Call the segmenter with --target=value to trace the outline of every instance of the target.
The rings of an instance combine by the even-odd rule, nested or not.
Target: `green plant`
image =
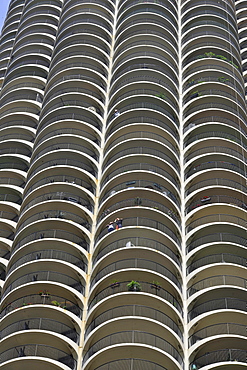
[[[156,94],[155,96],[160,98],[166,100],[166,95],[163,93],[159,93],[161,94]]]
[[[54,300],[51,302],[51,303],[56,306],[59,307],[61,307],[61,305],[58,301]]]
[[[128,290],[131,291],[141,291],[141,286],[139,282],[132,280],[131,282],[127,284]]]
[[[157,286],[161,287],[160,286],[160,283],[157,281],[152,281],[152,283],[150,284]]]
[[[119,287],[120,286],[120,282],[117,280],[113,280],[111,284],[110,285],[111,288]]]

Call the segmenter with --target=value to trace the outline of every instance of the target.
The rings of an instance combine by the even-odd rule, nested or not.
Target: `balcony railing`
[[[126,227],[131,226],[136,227],[136,226],[140,227],[145,227],[160,231],[170,237],[180,246],[180,238],[168,227],[164,224],[156,220],[153,220],[149,218],[141,217],[127,217],[129,218],[124,218],[123,223],[123,228]],[[98,236],[96,242],[100,240],[102,238],[108,233],[108,229],[103,229]],[[119,232],[122,230],[116,230]]]
[[[197,165],[189,170],[186,174],[186,179],[190,176],[201,171],[214,168],[224,169],[228,169],[235,172],[242,174],[244,176],[245,176],[245,172],[241,167],[240,169],[240,164],[241,164],[243,168],[244,164],[240,163],[239,166],[237,164],[228,162],[226,161],[208,161],[210,162],[205,162]]]
[[[64,243],[66,241],[71,242],[77,244],[87,250],[88,248],[88,244],[83,237],[84,236],[80,237],[74,234],[67,231],[56,229],[52,229],[47,230],[41,230],[37,232],[30,234],[22,239],[13,247],[12,252],[18,249],[22,246],[26,244],[35,240],[42,240],[46,238],[49,239],[54,239],[54,238],[63,240]]]
[[[77,290],[78,291],[83,294],[84,294],[84,287],[81,283],[81,282],[75,279],[70,276],[60,272],[48,271],[40,271],[35,270],[34,272],[26,274],[13,281],[13,282],[8,285],[6,289],[2,295],[2,299],[4,297],[11,291],[22,285],[26,284],[30,282],[38,282],[42,281],[53,282],[57,282],[65,285]],[[64,270],[64,267],[60,268]]]
[[[31,178],[37,173],[43,170],[43,169],[47,169],[48,167],[65,166],[78,167],[76,168],[82,169],[90,173],[94,176],[96,175],[96,172],[93,166],[90,166],[85,163],[85,157],[83,156],[84,161],[80,161],[72,159],[71,159],[67,157],[62,158],[59,156],[58,158],[51,160],[39,165],[33,170],[32,171],[30,177]],[[74,153],[74,156],[78,158],[78,153]],[[65,154],[64,152],[60,154]],[[56,152],[57,157],[58,153]],[[69,153],[72,154],[72,152]],[[81,156],[80,153],[79,156]]]
[[[225,214],[213,214],[205,216],[196,219],[196,220],[191,222],[187,227],[187,231],[190,231],[196,227],[211,223],[220,222],[230,223],[238,225],[243,227],[244,229],[246,226],[246,219],[241,218],[233,215]]]
[[[8,185],[12,185],[24,188],[25,184],[25,180],[23,179],[18,178],[4,177],[1,176],[0,179],[0,184]]]
[[[127,149],[123,149],[114,155],[111,155],[108,159],[106,163],[107,167],[108,166],[113,162],[119,159],[121,159],[128,156],[141,155],[148,155],[158,157],[158,158],[163,160],[168,163],[179,172],[179,166],[177,162],[168,155],[164,153],[166,148],[163,148],[163,151],[152,148],[141,146],[137,144],[136,145],[136,146]]]
[[[65,297],[58,296],[54,294],[51,294],[47,296],[42,296],[39,294],[33,294],[24,296],[13,301],[5,306],[2,310],[0,314],[0,319],[6,315],[16,309],[34,305],[47,305],[55,307],[59,307],[70,312],[74,314],[81,319],[82,311],[78,304],[73,302]]]
[[[141,345],[150,346],[158,348],[163,351],[164,351],[170,355],[178,361],[181,366],[183,364],[183,360],[176,348],[167,341],[160,337],[143,331],[131,330],[133,331],[124,331],[111,334],[99,340],[91,346],[87,353],[86,353],[84,357],[83,362],[84,363],[94,354],[99,351],[108,347],[113,346],[113,347],[117,344],[121,344],[126,343],[128,344],[133,343]]]
[[[1,353],[1,363],[18,358],[23,357],[27,358],[28,357],[38,357],[43,359],[48,358],[58,361],[65,365],[74,370],[76,367],[76,360],[72,356],[72,355],[51,346],[40,344],[24,344],[26,345],[16,346]]]
[[[197,260],[197,261],[193,262],[188,266],[187,271],[189,273],[193,271],[198,268],[203,267],[207,265],[222,263],[223,264],[229,263],[232,264],[236,264],[242,266],[247,267],[247,258],[238,255],[227,253],[220,253],[222,254],[218,254],[208,255]]]
[[[182,313],[182,308],[180,304],[176,298],[170,293],[161,287],[157,286],[157,288],[152,285],[154,284],[151,283],[140,281],[141,289],[141,291],[142,292],[135,292],[135,294],[147,293],[153,295],[157,296],[163,299],[171,304],[178,310],[181,315]],[[130,281],[120,281],[118,286],[114,287],[114,289],[110,286],[97,293],[94,297],[90,302],[88,308],[89,306],[89,311],[96,304],[106,298],[120,293],[127,293],[128,289],[127,285]]]
[[[151,181],[143,180],[139,180],[133,179],[133,181],[131,181],[123,182],[113,187],[108,191],[105,194],[101,201],[102,202],[110,196],[114,195],[117,192],[123,190],[132,189],[136,189],[143,190],[147,188],[148,189],[152,189],[160,192],[169,198],[178,205],[179,204],[179,200],[177,198],[172,192],[162,185],[155,183]]]
[[[125,369],[132,369],[153,370],[166,370],[168,369],[156,363],[146,360],[137,359],[131,358],[133,359],[122,359],[109,362],[99,366],[94,370],[113,370],[122,368]]]
[[[170,112],[171,109],[169,107],[169,110],[164,108],[163,109],[163,104],[161,105],[156,104],[149,102],[141,101],[143,102],[138,102],[130,104],[126,104],[126,102],[123,103],[125,103],[121,109],[121,113],[127,112],[128,111],[140,109],[140,110],[144,110],[144,111],[140,112],[140,116],[141,114],[145,114],[145,111],[146,110],[155,111],[161,113],[170,118],[172,122],[174,122],[177,127],[178,125],[178,121],[176,115]],[[150,100],[154,100],[155,98],[156,97],[151,97]],[[111,119],[114,119],[114,116],[112,116]],[[134,100],[133,96],[132,99]]]
[[[43,129],[51,124],[55,122],[69,120],[73,120],[81,122],[92,125],[93,128],[100,129],[101,125],[99,119],[91,119],[88,114],[88,116],[84,114],[84,115],[79,113],[79,109],[76,108],[78,107],[73,107],[73,111],[74,112],[69,112],[65,114],[60,114],[61,110],[61,109],[56,112],[57,114],[48,120],[47,117],[46,117],[42,119],[40,126]],[[68,109],[66,108],[71,109],[72,107],[68,107],[64,106],[63,108]],[[82,109],[80,109],[80,112],[82,112]]]
[[[246,325],[239,324],[235,323],[228,322],[226,323],[221,323],[208,326],[202,329],[195,332],[190,336],[189,341],[190,345],[192,345],[201,340],[212,336],[222,335],[226,334],[230,334],[237,335],[245,337],[247,336]]]
[[[134,63],[134,59],[133,58],[133,63],[127,67],[123,68],[123,66],[120,67],[119,70],[113,77],[112,83],[117,79],[123,75],[128,72],[141,70],[145,70],[146,72],[151,71],[158,71],[167,76],[173,81],[176,87],[178,82],[175,73],[171,71],[163,65],[163,62],[160,62],[160,64],[155,64],[151,62],[156,59],[149,57],[151,58],[147,59],[145,63]],[[164,27],[164,25],[162,22],[162,27]]]
[[[28,187],[28,189],[25,195],[26,196],[32,191],[39,187],[43,185],[62,182],[63,183],[68,183],[77,185],[86,189],[93,193],[95,193],[95,189],[92,184],[78,177],[67,175],[54,175],[52,176],[48,176],[42,179],[37,181],[30,187]]]
[[[0,340],[7,336],[14,333],[21,331],[29,330],[33,330],[38,329],[36,330],[52,331],[61,334],[75,342],[78,343],[79,336],[75,329],[68,326],[61,322],[52,319],[46,318],[37,318],[31,317],[33,318],[28,318],[24,320],[17,321],[2,329],[0,336]],[[40,332],[36,335],[41,334]]]
[[[193,210],[206,204],[206,205],[210,204],[221,203],[233,205],[235,205],[242,208],[246,210],[247,209],[247,205],[242,201],[244,200],[237,199],[237,198],[225,195],[211,195],[204,197],[190,204],[189,207],[185,208],[187,213]]]
[[[247,145],[243,142],[242,138],[240,138],[235,135],[233,135],[229,133],[221,131],[210,131],[209,129],[209,131],[194,135],[193,135],[187,140],[185,140],[185,147],[189,145],[189,144],[202,139],[210,138],[214,138],[216,137],[222,139],[226,139],[234,143],[237,143],[247,149]]]
[[[118,306],[103,312],[92,321],[87,328],[85,333],[85,337],[87,337],[91,331],[107,321],[118,318],[122,318],[126,316],[134,316],[145,318],[150,318],[156,321],[158,321],[172,329],[182,340],[183,335],[177,324],[168,316],[164,313],[151,307],[140,305],[125,305],[123,306]]]
[[[193,363],[198,369],[202,367],[220,362],[220,363],[224,362],[228,363],[229,362],[233,362],[237,364],[239,362],[247,364],[247,352],[246,350],[238,349],[230,348],[232,349],[226,348],[228,349],[219,349],[216,351],[208,352],[205,354],[197,358],[193,361]]]
[[[245,135],[246,135],[245,131],[241,126],[241,124],[236,122],[231,119],[220,116],[211,115],[209,116],[205,116],[201,118],[196,119],[192,119],[194,120],[184,128],[184,132],[185,132],[191,127],[195,127],[198,125],[206,123],[213,123],[217,125],[219,123],[223,123],[227,125],[231,126],[235,128]]]
[[[109,274],[113,272],[118,272],[118,270],[138,269],[151,270],[156,273],[160,274],[165,277],[166,277],[170,280],[177,286],[181,289],[181,284],[178,279],[168,268],[164,267],[164,265],[154,262],[150,260],[139,258],[123,259],[116,262],[110,264],[106,266],[98,272],[97,272],[95,276],[91,282],[91,288],[101,279]]]
[[[236,244],[238,244],[242,246],[247,246],[247,239],[238,235],[227,233],[217,232],[219,233],[210,234],[203,236],[192,241],[188,246],[187,252],[189,252],[199,246],[201,246],[205,244],[221,242],[226,242]]]
[[[105,179],[102,184],[102,186],[106,184],[111,179],[119,174],[123,174],[124,172],[131,171],[142,171],[150,173],[158,174],[171,181],[176,187],[180,186],[178,178],[177,180],[166,171],[162,168],[150,163],[142,163],[138,162],[136,163],[135,163],[123,166],[112,171]]]
[[[68,192],[64,191],[59,192],[59,191],[54,192],[50,191],[49,193],[46,193],[41,196],[37,197],[31,201],[27,203],[27,205],[23,208],[22,209],[22,213],[26,210],[30,208],[31,206],[36,205],[39,203],[45,202],[49,200],[61,200],[66,201],[72,203],[81,205],[88,209],[88,210],[93,211],[93,205],[86,199],[78,196],[73,193]]]
[[[115,132],[119,129],[132,124],[135,123],[144,124],[146,123],[160,127],[166,130],[170,133],[171,133],[174,139],[178,142],[179,138],[177,133],[172,126],[168,125],[164,120],[162,121],[154,118],[150,116],[147,116],[147,112],[145,112],[145,116],[143,113],[142,115],[140,111],[138,113],[138,117],[133,117],[128,119],[124,119],[124,120],[117,123],[114,122],[114,126],[110,129],[109,134],[110,135]]]
[[[178,92],[172,84],[171,82],[169,85],[168,81],[164,81],[160,78],[158,78],[159,74],[157,74],[157,78],[151,75],[145,74],[140,74],[142,75],[137,75],[130,77],[125,76],[125,78],[120,80],[116,85],[111,91],[111,96],[117,91],[124,86],[127,86],[131,84],[136,82],[139,83],[145,81],[143,82],[151,83],[155,83],[162,86],[168,90],[169,92],[173,94],[174,98],[178,96]],[[147,33],[152,34],[152,30],[148,30]]]
[[[236,310],[246,312],[246,307],[247,301],[238,299],[239,298],[232,298],[227,297],[223,298],[216,298],[213,300],[202,303],[197,306],[193,308],[189,311],[189,315],[190,321],[199,315],[200,315],[204,313],[208,313],[209,311],[222,310]]]
[[[245,288],[247,287],[247,283],[246,279],[243,278],[238,276],[226,275],[218,275],[216,276],[211,276],[207,278],[201,280],[192,285],[188,290],[188,296],[190,296],[200,291],[201,290],[216,286],[223,285],[233,286],[238,287]]]
[[[120,202],[115,203],[111,206],[107,207],[109,208],[101,214],[98,220],[98,222],[105,218],[109,213],[113,212],[122,208],[145,207],[157,210],[158,211],[162,212],[172,218],[179,226],[180,224],[180,220],[178,216],[178,213],[174,210],[165,206],[160,202],[155,201],[141,197],[137,197],[137,198],[126,199]]]
[[[21,196],[20,196],[13,194],[0,194],[0,201],[12,202],[15,203],[20,204],[22,203],[22,199]]]
[[[221,146],[206,146],[206,147],[198,149],[193,151],[193,147],[191,152],[189,155],[185,156],[185,162],[187,162],[191,159],[193,159],[198,156],[200,156],[204,154],[212,154],[219,153],[228,154],[235,157],[247,162],[247,160],[245,160],[243,153],[242,153],[238,151],[227,147]]]
[[[209,179],[201,181],[200,181],[190,187],[189,188],[186,192],[186,195],[188,195],[194,191],[204,187],[219,186],[223,186],[232,187],[233,189],[237,189],[243,192],[243,193],[247,193],[247,187],[239,182],[233,180],[221,178],[211,178],[213,179]]]
[[[63,210],[57,210],[51,209],[45,211],[34,214],[26,219],[25,221],[21,222],[19,227],[17,228],[16,235],[26,226],[31,224],[36,221],[45,220],[43,219],[49,220],[49,225],[53,221],[57,219],[61,219],[67,221],[72,221],[84,227],[89,230],[91,230],[91,226],[89,222],[84,218],[74,213]]]
[[[10,251],[9,251],[5,249],[0,248],[0,258],[9,259],[10,255]]]
[[[179,255],[174,253],[171,249],[164,244],[152,239],[140,237],[128,237],[130,238],[125,238],[118,240],[106,245],[105,247],[98,252],[94,259],[94,264],[100,259],[106,255],[107,254],[113,251],[124,248],[143,247],[149,248],[163,253],[167,256],[171,258],[176,264],[180,266]]]
[[[154,140],[164,144],[174,151],[176,153],[178,150],[172,143],[163,136],[160,135],[150,131],[133,131],[135,132],[130,132],[126,134],[117,137],[107,148],[107,152],[112,148],[118,144],[121,143],[125,143],[127,139],[128,140],[131,140],[130,143],[133,141],[130,139],[138,139],[140,140],[145,139]],[[143,141],[146,142],[146,140]]]
[[[34,161],[39,158],[43,155],[47,153],[56,152],[59,150],[63,150],[65,149],[69,150],[73,150],[81,152],[84,154],[86,154],[92,158],[98,160],[98,153],[83,145],[73,144],[75,143],[70,143],[66,142],[68,143],[59,143],[55,145],[50,145],[48,146],[44,149],[39,152],[33,157],[32,156],[32,161]],[[67,141],[72,139],[68,138],[67,137]]]
[[[90,140],[98,145],[99,145],[99,140],[97,136],[95,135],[97,134],[93,135],[89,132],[81,129],[72,128],[68,128],[64,127],[59,129],[60,128],[55,128],[53,127],[51,132],[48,133],[40,138],[39,136],[39,144],[40,144],[44,141],[50,138],[54,138],[61,135],[64,137],[63,135],[72,135],[77,137],[78,136],[89,139]]]
[[[62,250],[50,249],[39,250],[38,251],[26,254],[23,256],[18,258],[17,262],[11,265],[10,269],[8,269],[8,274],[20,266],[22,266],[26,263],[31,262],[29,261],[45,260],[47,259],[63,261],[67,262],[77,267],[78,267],[84,271],[86,271],[87,266],[85,262],[80,258],[79,258],[74,255],[69,253]]]

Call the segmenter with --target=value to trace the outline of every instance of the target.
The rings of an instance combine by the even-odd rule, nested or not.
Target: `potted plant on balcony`
[[[141,286],[139,282],[132,280],[131,282],[127,284],[128,290],[129,291],[141,291]]]
[[[192,92],[190,96],[192,100],[192,98],[195,98],[201,95],[201,92],[200,94],[198,90],[193,92]]]
[[[110,285],[111,288],[113,289],[120,286],[120,282],[117,280],[113,280],[113,281]]]
[[[50,294],[47,290],[43,290],[39,292],[39,295],[42,297],[46,297],[50,296]]]

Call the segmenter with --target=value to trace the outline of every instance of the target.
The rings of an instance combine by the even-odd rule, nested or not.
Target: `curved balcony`
[[[139,125],[134,128],[130,127],[126,127],[126,129],[119,132],[116,132],[118,130],[113,130],[116,131],[110,136],[113,136],[109,138],[110,134],[107,139],[108,143],[106,145],[107,151],[108,151],[120,143],[124,143],[128,140],[135,139],[140,139],[138,140],[147,139],[152,140],[165,145],[174,152],[177,153],[178,149],[178,148],[174,142],[174,139],[167,134],[167,132],[162,132],[163,135],[160,134],[153,131],[149,131],[150,129],[146,128],[145,125]],[[161,133],[160,130],[155,130]],[[123,131],[123,133],[120,132]]]
[[[68,311],[72,313],[78,317],[81,318],[82,313],[82,309],[78,305],[78,304],[64,297],[59,296],[54,294],[50,294],[49,296],[42,296],[38,294],[30,294],[28,295],[23,295],[22,297],[12,301],[11,303],[7,303],[0,313],[0,317],[2,318],[9,313],[20,308],[31,307],[37,305],[46,305],[65,310],[64,312]]]
[[[145,227],[160,231],[165,234],[169,236],[179,247],[180,245],[180,238],[176,235],[179,235],[179,233],[175,234],[173,230],[168,227],[164,223],[157,221],[157,220],[144,217],[127,217],[129,218],[124,218],[123,223],[123,228],[130,226],[136,226],[145,228]],[[96,241],[97,242],[101,239],[108,233],[109,233],[107,229],[103,229],[98,235]]]
[[[177,27],[176,19],[174,13],[174,9],[172,9],[172,12],[164,7],[160,9],[157,5],[159,4],[147,4],[146,8],[141,4],[131,4],[126,10],[121,13],[121,17],[119,17],[117,26],[119,31],[120,31],[136,24],[149,22],[158,25],[160,25],[167,29],[176,34],[178,25]]]
[[[181,365],[183,364],[183,360],[179,353],[177,349],[168,342],[162,338],[154,335],[147,332],[141,331],[133,330],[131,331],[124,331],[116,333],[111,334],[101,339],[94,343],[86,353],[84,357],[83,362],[84,363],[94,354],[104,348],[115,345],[120,344],[127,343],[125,344],[135,343],[140,345],[153,346],[161,350],[166,352],[179,362],[178,363]]]
[[[215,177],[212,179],[208,179],[200,181],[195,184],[190,186],[188,190],[187,188],[186,195],[188,195],[195,191],[205,187],[218,186],[225,186],[231,188],[235,190],[240,190],[243,194],[247,194],[247,188],[244,184],[243,180],[243,184],[237,180],[242,180],[240,179],[235,180],[219,177]],[[219,173],[215,174],[218,175],[218,174]]]
[[[63,137],[70,135],[78,137],[82,137],[94,143],[98,146],[99,144],[99,138],[96,132],[90,130],[89,128],[87,131],[85,126],[84,129],[76,128],[77,124],[73,125],[71,121],[70,123],[71,127],[70,128],[66,128],[66,126],[60,124],[58,128],[56,124],[49,126],[45,129],[37,132],[37,136],[36,136],[40,144],[49,139],[62,136]]]
[[[20,176],[10,172],[8,174],[8,171],[0,171],[0,176],[1,174],[0,180],[0,184],[3,185],[11,185],[16,186],[22,188],[24,188],[25,184],[25,180]],[[4,177],[4,175],[8,175],[8,177]],[[15,177],[10,177],[12,176],[17,176]]]
[[[137,175],[134,175],[136,176],[132,176],[136,179],[130,181],[126,181],[113,186],[112,187],[108,186],[107,189],[110,189],[105,192],[106,188],[102,192],[102,194],[104,194],[103,198],[101,199],[101,203],[102,203],[109,197],[113,195],[122,190],[127,190],[136,189],[140,188],[141,191],[142,187],[144,189],[151,189],[160,192],[171,201],[178,205],[180,204],[177,193],[176,195],[169,189],[162,184],[147,180],[137,179]],[[109,212],[103,211],[107,214]]]
[[[151,112],[147,110],[144,116],[144,113],[138,110],[137,112],[131,111],[128,115],[128,117],[124,117],[124,120],[121,120],[121,115],[116,119],[112,120],[109,126],[108,127],[108,132],[107,137],[114,133],[119,129],[124,127],[128,127],[128,125],[137,124],[135,123],[141,124],[139,123],[146,125],[144,124],[153,125],[159,127],[167,131],[172,134],[173,139],[177,141],[178,143],[178,135],[176,127],[170,120],[166,119],[158,112]]]
[[[151,283],[140,281],[141,288],[140,292],[134,292],[134,294],[141,294],[141,292],[151,294],[161,298],[168,302],[180,313],[182,313],[182,309],[181,305],[178,301],[173,295],[163,288],[161,287],[153,287],[153,284]],[[129,281],[120,281],[118,286],[114,287],[114,289],[110,286],[105,288],[96,294],[90,302],[89,305],[89,310],[91,310],[95,304],[96,305],[99,302],[110,296],[125,292],[126,293],[128,292],[127,283],[128,285]]]
[[[211,194],[207,196],[204,196],[201,198],[189,204],[190,205],[186,208],[186,212],[188,213],[193,210],[204,205],[219,203],[234,205],[235,205],[245,210],[247,210],[247,205],[243,200],[233,197],[226,195],[211,195]],[[223,188],[221,191],[223,192]]]
[[[22,196],[21,192],[20,192],[15,189],[8,189],[8,187],[3,185],[5,185],[5,184],[0,186],[0,201],[16,203],[20,205],[22,202]]]
[[[91,229],[91,225],[87,219],[86,221],[86,218],[79,215],[75,213],[69,212],[67,211],[69,210],[54,210],[54,208],[52,208],[32,215],[29,217],[24,221],[20,221],[20,225],[17,229],[16,234],[17,236],[21,230],[26,226],[30,225],[36,221],[45,219],[49,219],[49,223],[51,226],[52,221],[53,221],[57,219],[61,219],[71,221],[76,223],[84,227],[88,230],[90,231]],[[61,208],[63,207],[58,207]]]
[[[189,252],[198,247],[198,246],[202,246],[204,244],[215,243],[220,242],[224,242],[238,244],[242,246],[246,246],[247,245],[247,241],[245,238],[238,235],[231,233],[233,234],[223,232],[219,231],[221,232],[209,234],[205,236],[202,236],[196,239],[191,242],[190,243],[187,248],[187,252]]]
[[[85,240],[83,236],[77,236],[77,235],[67,231],[58,229],[48,229],[50,230],[44,229],[46,230],[41,230],[24,237],[18,242],[13,246],[12,252],[18,249],[24,245],[33,241],[43,239],[61,239],[61,240],[74,243],[82,247],[87,250],[88,248],[88,244]]]
[[[180,226],[181,222],[179,216],[177,212],[166,206],[157,201],[154,201],[150,199],[146,199],[142,197],[137,197],[135,198],[125,199],[119,202],[115,202],[112,206],[108,206],[107,210],[102,213],[98,219],[99,223],[103,218],[107,217],[108,214],[113,212],[122,208],[144,207],[155,209],[161,212],[170,217]],[[142,208],[140,208],[141,212]]]
[[[52,171],[53,175],[49,176],[49,171],[50,170],[46,171],[46,178],[42,177],[34,182],[33,185],[29,186],[29,184],[27,184],[25,196],[26,196],[31,192],[36,189],[42,186],[47,184],[66,183],[74,185],[77,185],[89,191],[94,194],[95,192],[95,185],[93,182],[89,182],[87,177],[86,181],[85,178],[85,174],[81,172],[81,176],[82,177],[77,177],[80,173],[74,173],[75,176],[72,176],[72,173],[68,175],[55,174],[57,173],[54,170]],[[60,168],[59,171],[57,172],[60,172]]]
[[[239,135],[239,137],[237,136],[237,132],[234,132],[234,134],[230,133],[228,127],[224,127],[226,131],[217,131],[219,130],[209,131],[211,127],[207,126],[207,131],[195,133],[193,131],[186,140],[185,138],[184,146],[186,147],[190,144],[199,141],[203,139],[211,138],[215,138],[226,139],[230,142],[232,143],[236,143],[243,146],[246,150],[247,148],[247,144],[244,143],[245,139],[244,137]]]
[[[124,147],[132,145],[134,146],[129,148],[123,149],[123,147],[121,151],[121,144],[116,148],[114,149],[112,153],[106,153],[105,158],[105,167],[118,160],[130,155],[149,155],[157,157],[168,163],[179,172],[179,166],[178,161],[169,155],[165,153],[165,148],[164,146],[163,151],[159,149],[158,148],[162,146],[157,143],[147,142],[146,145],[150,144],[150,147],[144,146],[143,145],[143,141],[145,140],[138,140],[136,144],[135,146],[135,142],[129,142],[131,143],[126,142],[124,143]],[[153,143],[153,146],[157,148],[158,149],[151,148],[153,147],[152,146]],[[115,154],[114,155],[115,150],[119,151]]]
[[[62,158],[57,156],[59,158],[55,158],[52,160],[48,161],[45,163],[41,164],[34,169],[30,168],[30,179],[36,174],[44,169],[47,169],[47,167],[67,166],[76,167],[82,169],[95,176],[96,174],[95,170],[92,165],[90,167],[89,165],[85,163],[85,157],[87,161],[89,164],[89,159],[86,157],[79,155],[84,159],[84,163],[83,161],[74,160],[74,159],[66,157]],[[70,155],[73,154],[73,153],[69,151]],[[57,153],[58,152],[53,153],[56,155]],[[62,152],[61,152],[61,154],[66,154]],[[74,154],[73,158],[76,156]],[[78,154],[79,153],[74,153],[76,154]],[[44,160],[40,161],[43,162],[43,161]]]
[[[122,318],[126,316],[141,317],[149,318],[159,322],[163,324],[171,329],[182,339],[183,337],[182,333],[178,326],[178,324],[174,321],[166,314],[158,310],[151,307],[140,305],[125,305],[121,306],[115,307],[108,310],[104,311],[91,321],[87,328],[85,332],[85,338],[96,328],[100,325],[108,321],[112,320],[116,318]]]
[[[232,285],[236,287],[246,288],[246,279],[243,278],[238,276],[226,275],[219,275],[215,276],[211,276],[208,278],[203,279],[197,282],[191,286],[188,290],[188,296],[190,296],[204,289],[206,289],[215,286],[222,286],[226,285],[228,286]]]
[[[232,334],[245,337],[247,336],[246,327],[245,325],[234,323],[228,322],[226,323],[221,323],[208,326],[201,329],[195,332],[189,337],[189,341],[190,345],[192,345],[199,341],[207,338],[213,336],[227,334]]]
[[[120,77],[121,77],[125,74],[129,76],[131,72],[135,74],[140,73],[145,71],[145,76],[148,72],[152,74],[151,75],[155,73],[160,72],[164,79],[164,74],[166,77],[171,83],[174,87],[173,87],[176,91],[177,81],[177,77],[173,70],[169,68],[165,67],[164,63],[154,58],[148,57],[150,58],[146,58],[146,62],[140,58],[139,59],[139,63],[136,63],[138,60],[134,59],[129,61],[130,62],[126,61],[125,65],[121,65],[118,69],[119,70],[115,70],[112,79],[112,84]]]
[[[78,343],[79,335],[76,331],[74,327],[71,327],[59,321],[52,319],[41,317],[28,317],[27,319],[21,320],[16,321],[5,327],[1,330],[0,339],[2,339],[9,335],[14,334],[20,331],[33,330],[38,329],[36,330],[50,331],[61,334],[70,339],[76,343]]]
[[[57,187],[57,189],[53,191],[49,188],[50,191],[46,193],[45,194],[43,190],[41,196],[37,196],[37,195],[31,200],[27,202],[26,197],[24,200],[23,204],[27,204],[22,208],[22,213],[31,207],[40,203],[47,201],[57,200],[61,200],[68,201],[68,202],[80,205],[86,208],[90,211],[92,212],[93,210],[93,205],[90,201],[88,197],[83,197],[79,196],[76,194],[71,192],[63,191],[59,192]],[[62,190],[66,190],[65,186]]]
[[[187,269],[188,273],[190,273],[199,268],[209,265],[222,263],[223,264],[229,263],[232,264],[237,264],[235,265],[246,267],[247,265],[247,258],[243,257],[244,256],[234,254],[226,253],[220,253],[218,254],[214,254],[208,255],[198,259],[198,260],[194,261],[188,265]]]
[[[75,279],[70,276],[60,272],[50,271],[39,271],[35,270],[35,272],[30,273],[26,274],[7,284],[8,285],[2,296],[3,299],[10,291],[11,291],[21,286],[22,285],[27,284],[31,282],[42,281],[47,281],[48,283],[52,281],[60,283],[65,285],[78,291],[82,294],[84,294],[85,287],[81,284],[81,282]]]
[[[112,171],[107,175],[103,181],[102,186],[104,186],[108,181],[112,179],[116,176],[125,172],[136,171],[144,171],[148,173],[154,174],[158,174],[162,176],[167,180],[168,180],[177,187],[179,187],[179,179],[172,176],[166,171],[162,168],[150,163],[144,163],[136,162],[138,163],[127,164],[129,165],[124,165]]]
[[[241,363],[241,364],[245,364],[247,363],[246,354],[247,356],[247,351],[240,349],[228,348],[226,349],[219,349],[216,351],[212,351],[205,354],[197,358],[193,361],[193,364],[191,363],[191,369],[195,369],[199,369],[205,366],[220,363],[222,366],[224,362],[226,366],[229,362],[232,362],[230,366],[234,367],[236,361],[236,366]],[[195,365],[195,367],[193,368],[192,366]]]
[[[109,362],[99,366],[94,370],[114,370],[117,368],[131,368],[131,367],[135,368],[139,368],[143,370],[166,370],[168,369],[158,364],[157,363],[146,360],[136,359],[132,358],[134,359],[122,359]]]
[[[74,106],[75,107],[69,106],[71,107],[61,106],[60,109],[55,110],[54,112],[52,111],[47,115],[46,115],[42,118],[40,118],[40,128],[43,129],[55,122],[58,123],[66,121],[64,120],[75,121],[79,121],[80,124],[83,123],[83,125],[87,125],[91,126],[93,130],[100,130],[101,126],[101,122],[99,118],[91,111],[90,112],[89,108],[85,108],[85,112],[84,109]],[[72,110],[73,108],[73,112],[66,112]]]
[[[63,138],[64,141],[66,140],[66,143],[61,141],[63,140],[62,139],[60,135],[60,139],[56,138],[56,144],[52,144],[52,140],[51,138],[50,143],[46,143],[47,147],[42,150],[40,150],[37,146],[35,151],[33,151],[32,161],[34,161],[43,155],[50,152],[67,149],[70,150],[74,150],[78,152],[83,152],[81,153],[86,154],[90,157],[94,159],[98,160],[98,153],[94,150],[90,148],[90,145],[87,146],[78,144],[72,142],[68,142],[69,140],[73,141],[72,140],[76,141],[76,139],[74,136],[73,140],[71,137]],[[44,146],[45,144],[41,145]]]
[[[218,116],[219,112],[215,110],[210,110],[211,114],[209,117],[206,110],[203,114],[204,117],[203,117],[196,119],[192,118],[194,119],[187,124],[185,124],[184,132],[186,132],[191,129],[200,125],[213,123],[217,125],[222,123],[227,125],[230,128],[234,128],[245,136],[245,130],[244,125],[245,127],[245,121],[242,121],[233,116],[232,115],[230,120],[228,114],[228,118],[225,113],[226,112],[221,111],[222,115]]]
[[[14,263],[10,262],[8,270],[8,274],[9,274],[16,269],[21,266],[31,261],[36,261],[42,259],[42,260],[46,260],[63,261],[68,263],[81,269],[86,272],[87,268],[87,262],[83,260],[82,254],[80,257],[70,253],[64,250],[52,249],[39,249],[36,251],[29,253],[26,252],[26,254],[22,256],[19,256],[17,261]],[[25,253],[25,251],[21,251],[21,253]]]
[[[245,171],[241,167],[244,167],[244,163],[238,162],[240,164],[235,163],[231,163],[227,161],[221,161],[217,160],[219,161],[211,161],[202,163],[197,165],[189,170],[186,174],[186,179],[194,174],[195,174],[204,170],[212,169],[227,169],[245,176]],[[227,157],[223,158],[226,159],[226,158]]]
[[[49,358],[55,360],[67,366],[72,369],[75,369],[76,361],[71,354],[65,352],[61,350],[51,346],[42,344],[24,344],[26,345],[16,346],[5,351],[1,355],[1,363],[22,357],[30,357],[30,360],[32,357]]]
[[[185,162],[187,162],[199,156],[210,153],[211,155],[217,153],[229,154],[230,155],[247,162],[247,159],[245,160],[243,152],[243,148],[239,148],[239,151],[233,149],[229,147],[223,146],[215,145],[213,146],[207,146],[202,148],[196,149],[193,150],[193,146],[191,149],[189,154],[185,155]],[[209,145],[210,141],[208,139],[208,143],[205,145]]]
[[[231,298],[226,296],[226,293],[224,298],[216,298],[213,300],[202,303],[192,308],[189,312],[189,316],[190,320],[191,320],[198,316],[202,314],[207,313],[210,311],[223,310],[236,310],[244,312],[246,312],[246,307],[247,301],[236,298]]]
[[[238,225],[243,227],[244,229],[246,226],[246,219],[241,218],[230,214],[212,214],[210,215],[209,215],[198,218],[187,225],[187,230],[188,232],[199,226],[200,226],[210,223],[208,224],[215,223],[228,223]]]
[[[125,248],[129,248],[140,247],[148,248],[163,253],[167,256],[171,258],[179,267],[180,265],[179,254],[174,253],[168,246],[160,242],[153,239],[141,237],[137,236],[139,237],[135,237],[123,238],[119,240],[115,241],[111,243],[107,243],[107,245],[95,253],[97,253],[96,256],[94,252],[94,258],[93,262],[94,264],[103,257],[107,255],[108,253]]]
[[[127,259],[123,259],[116,262],[110,264],[104,267],[99,271],[94,276],[91,281],[91,288],[100,280],[104,277],[113,272],[118,272],[118,270],[135,269],[139,269],[152,270],[152,272],[158,273],[172,281],[173,283],[181,289],[181,284],[176,276],[167,268],[160,264],[153,261],[141,258],[132,258]]]

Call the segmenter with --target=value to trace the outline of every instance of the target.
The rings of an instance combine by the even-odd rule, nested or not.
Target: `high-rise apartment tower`
[[[0,317],[0,366],[1,370],[229,370],[247,370],[247,265],[246,118],[245,85],[247,81],[247,0],[12,0],[2,31],[0,57],[0,279],[1,296]]]

